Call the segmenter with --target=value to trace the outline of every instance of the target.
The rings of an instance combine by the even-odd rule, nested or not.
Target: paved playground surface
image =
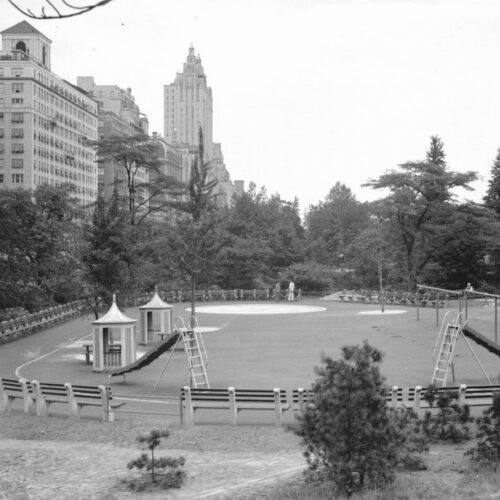
[[[264,388],[278,387],[289,390],[299,387],[308,388],[315,379],[314,367],[319,365],[322,353],[335,359],[340,357],[341,346],[359,344],[366,340],[385,354],[381,368],[388,384],[401,386],[428,385],[434,368],[433,351],[438,330],[435,309],[421,307],[418,322],[415,308],[410,306],[386,306],[385,313],[381,314],[379,305],[343,303],[336,301],[315,300],[296,303],[209,303],[197,304],[197,318],[204,332],[204,340],[208,355],[207,373],[211,387]],[[91,316],[85,316],[1,346],[0,347],[0,376],[7,377],[17,376],[49,382],[66,382],[97,385],[110,383],[106,373],[92,373],[92,366],[85,363],[82,344],[91,341]],[[124,384],[121,376],[111,379],[113,393],[135,395],[178,396],[179,388],[189,384],[190,376],[184,351],[178,348],[173,354],[155,393],[153,387],[165,366],[169,353],[165,353],[150,365],[128,374]],[[456,350],[455,374],[457,382],[484,384],[484,377],[464,342],[459,341]],[[500,359],[478,346],[473,347],[491,378],[497,378],[500,373]],[[485,333],[493,314],[492,308],[485,307],[472,310],[476,327]],[[175,304],[174,316],[189,317],[189,304]],[[139,319],[138,309],[128,309],[125,314]],[[148,347],[138,346],[139,353]],[[268,415],[270,423],[273,415]]]

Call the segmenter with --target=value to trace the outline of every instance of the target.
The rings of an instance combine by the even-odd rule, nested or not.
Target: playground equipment
[[[439,332],[433,354],[435,354],[437,346],[440,345],[439,351],[431,382],[431,384],[438,386],[445,387],[449,376],[450,368],[455,381],[453,360],[455,351],[456,344],[459,338],[463,339],[488,382],[490,385],[492,383],[484,368],[474,351],[464,332],[468,325],[462,325],[464,313],[458,313],[453,322],[446,322],[448,314],[446,314]]]
[[[173,306],[163,301],[158,294],[157,286],[155,286],[154,295],[148,303],[139,307],[140,313],[140,323],[141,335],[140,342],[145,345],[151,343],[153,340],[153,335],[158,335],[162,338],[172,332],[172,320]]]
[[[178,335],[177,341],[173,348],[171,353],[164,366],[153,388],[153,392],[157,388],[163,375],[166,370],[178,340],[182,340],[188,361],[191,378],[191,386],[195,388],[209,388],[209,383],[206,370],[206,366],[208,362],[208,358],[202,334],[197,321],[196,317],[190,318],[189,322],[191,326],[187,326],[186,323],[182,317],[179,317],[174,320],[174,328]]]
[[[93,334],[93,371],[100,372],[118,367],[122,367],[133,363],[136,359],[136,320],[128,317],[119,309],[116,303],[116,296],[113,294],[113,302],[110,308],[106,314],[100,318],[91,323],[94,327]],[[119,338],[120,342],[115,342],[115,337]]]

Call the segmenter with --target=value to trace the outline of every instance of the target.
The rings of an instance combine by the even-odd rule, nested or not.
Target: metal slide
[[[175,332],[160,343],[155,345],[140,358],[128,365],[109,372],[109,377],[120,375],[124,375],[132,371],[140,369],[148,365],[155,360],[165,352],[175,346],[179,338],[179,333]]]
[[[462,332],[465,336],[469,338],[492,353],[500,357],[500,346],[494,342],[478,332],[467,324],[462,327]]]

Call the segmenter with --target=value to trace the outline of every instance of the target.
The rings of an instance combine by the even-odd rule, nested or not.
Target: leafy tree
[[[309,256],[315,261],[322,264],[338,267],[343,267],[350,259],[349,249],[358,234],[368,222],[368,212],[365,205],[357,201],[350,188],[338,181],[331,189],[324,201],[315,206],[311,206],[306,216],[305,222]]]
[[[305,454],[310,471],[314,475],[332,480],[341,493],[351,496],[355,492],[364,488],[379,487],[394,480],[394,467],[397,462],[398,452],[398,434],[386,407],[384,382],[379,370],[382,354],[365,341],[362,347],[354,346],[346,346],[342,348],[342,359],[335,361],[328,357],[323,357],[323,366],[315,369],[319,379],[312,386],[313,402],[300,417],[300,434],[306,447]]]
[[[289,202],[283,200],[277,195],[268,196],[264,187],[257,191],[255,184],[251,183],[248,190],[235,200],[233,206],[225,211],[221,233],[223,243],[218,262],[219,284],[224,287],[250,288],[268,286],[276,280],[278,274],[294,263],[302,261],[304,257],[303,248],[304,237],[299,215],[298,201]]]
[[[82,251],[82,259],[84,270],[84,277],[88,286],[87,294],[94,299],[92,305],[95,314],[98,318],[98,311],[101,306],[100,299],[110,306],[113,293],[119,292],[122,297],[128,295],[130,279],[131,279],[130,267],[132,259],[132,251],[127,233],[128,227],[126,214],[121,208],[116,188],[111,201],[108,205],[101,194],[99,194],[91,219],[83,224],[84,244]]]
[[[488,184],[488,188],[486,193],[483,199],[485,205],[490,208],[494,210],[497,216],[500,217],[500,147],[497,151],[497,155],[491,168],[490,178]]]
[[[195,289],[197,284],[213,270],[218,249],[220,244],[216,234],[216,212],[217,208],[214,199],[213,191],[218,181],[209,179],[210,163],[204,161],[204,150],[203,133],[200,126],[199,133],[199,144],[198,151],[192,162],[190,178],[185,199],[171,204],[182,213],[176,220],[175,230],[167,240],[176,257],[176,261],[181,271],[189,278],[191,295],[191,318],[194,323],[195,311]]]
[[[384,310],[384,304],[383,300],[385,281],[387,276],[392,270],[395,256],[390,227],[385,221],[372,220],[370,225],[361,231],[353,242],[352,246],[349,250],[353,257],[352,262],[358,275],[362,276],[364,282],[368,286],[374,286],[378,287],[380,293],[382,313]]]
[[[424,162],[411,162],[400,165],[400,171],[392,170],[383,174],[377,179],[369,181],[366,185],[376,189],[384,189],[389,190],[391,194],[382,201],[380,205],[385,213],[386,220],[391,223],[400,240],[404,254],[404,271],[409,289],[415,289],[417,277],[431,260],[434,249],[432,242],[443,226],[447,223],[446,218],[453,201],[453,192],[454,188],[473,189],[468,185],[477,178],[477,174],[471,171],[464,173],[450,171],[433,149],[432,145],[428,156],[433,156],[438,163]]]
[[[77,261],[73,249],[78,230],[73,221],[77,215],[76,203],[71,197],[71,186],[56,187],[44,185],[38,187],[33,193],[23,190],[0,190],[0,224],[2,228],[2,238],[0,238],[0,271],[0,308],[21,305],[31,310],[58,302],[64,302],[73,300],[81,295]]]
[[[148,215],[155,211],[159,211],[170,205],[171,198],[180,196],[183,191],[183,187],[175,178],[165,175],[162,170],[163,161],[160,157],[160,151],[157,145],[146,135],[138,135],[134,136],[115,136],[90,143],[97,149],[98,162],[107,164],[112,168],[116,165],[121,171],[123,175],[118,175],[115,181],[120,192],[125,192],[129,215],[129,222],[132,227],[144,221]]]

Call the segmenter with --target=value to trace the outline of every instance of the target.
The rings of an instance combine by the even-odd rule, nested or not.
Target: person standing
[[[275,286],[274,293],[274,298],[276,302],[278,302],[280,301],[281,289],[279,281],[278,281]]]
[[[293,281],[290,281],[288,289],[288,301],[294,301],[294,290],[295,286]]]

